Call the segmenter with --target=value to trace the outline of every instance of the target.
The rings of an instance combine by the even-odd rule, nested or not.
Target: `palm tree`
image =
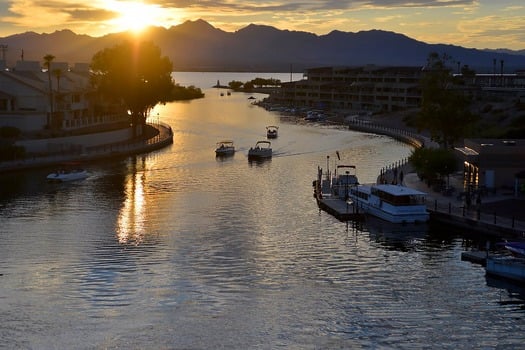
[[[60,68],[52,70],[52,73],[55,77],[57,82],[57,86],[55,99],[55,103],[57,104],[55,114],[53,122],[54,122],[59,129],[62,124],[64,115],[64,107],[63,105],[64,101],[63,97],[60,92],[60,80],[62,76],[62,70]]]
[[[43,57],[44,61],[44,66],[47,70],[48,75],[49,91],[49,93],[50,113],[48,114],[47,123],[48,128],[52,127],[53,106],[52,81],[51,83],[51,63],[55,58],[56,57],[50,54],[47,54]]]
[[[60,91],[60,80],[62,76],[62,70],[60,69],[54,69],[52,72],[55,77],[57,81],[57,92],[59,95]]]

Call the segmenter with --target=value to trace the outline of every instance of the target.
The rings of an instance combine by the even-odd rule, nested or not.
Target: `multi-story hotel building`
[[[425,67],[401,66],[389,66],[385,67],[372,65],[357,67],[322,67],[309,69],[304,72],[304,79],[297,81],[282,83],[281,88],[272,92],[269,99],[272,102],[289,106],[336,111],[374,112],[389,112],[420,107],[421,101],[421,90],[420,81],[425,73]],[[519,71],[512,73],[476,74],[470,78],[462,78],[461,74],[455,74],[463,82],[453,87],[478,98],[489,100],[494,99],[500,99],[525,100],[525,71]]]
[[[272,102],[299,107],[315,108],[334,111],[343,110],[378,112],[393,111],[415,107],[419,107],[421,100],[420,80],[423,73],[422,67],[383,67],[371,65],[360,67],[325,67],[308,69],[305,73],[305,79],[293,82],[283,83],[281,89],[271,94],[270,98]]]

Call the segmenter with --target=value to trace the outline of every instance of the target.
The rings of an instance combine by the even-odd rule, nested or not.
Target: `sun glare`
[[[111,24],[116,31],[131,31],[139,34],[144,29],[149,26],[158,26],[161,18],[162,10],[158,6],[146,4],[139,1],[121,3],[120,1],[118,5],[114,10],[119,13],[119,16],[112,21]]]

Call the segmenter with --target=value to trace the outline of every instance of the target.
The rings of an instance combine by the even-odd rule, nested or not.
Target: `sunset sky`
[[[321,35],[334,30],[357,32],[362,30],[379,29],[401,33],[415,39],[430,43],[443,43],[475,48],[507,48],[516,50],[525,49],[525,2],[521,0],[358,0],[354,1],[334,0],[211,0],[194,1],[186,0],[153,0],[133,1],[99,0],[82,1],[76,0],[3,0],[0,4],[0,37],[31,31],[39,33],[51,33],[56,30],[69,29],[78,34],[85,34],[98,37],[110,33],[132,30],[139,32],[142,27],[150,25],[169,27],[180,24],[187,20],[203,19],[218,28],[231,33],[252,23],[273,26],[279,29],[307,31]]]

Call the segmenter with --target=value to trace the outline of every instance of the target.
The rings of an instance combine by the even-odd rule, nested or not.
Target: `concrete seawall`
[[[373,123],[368,121],[356,119],[345,120],[345,124],[349,126],[350,129],[357,131],[366,132],[383,135],[389,136],[400,141],[405,143],[411,145],[416,148],[425,147],[437,147],[437,145],[429,139],[421,135],[402,129],[386,127],[379,124]]]
[[[121,139],[117,142],[106,143],[107,138],[97,137],[104,133],[92,135],[87,144],[83,144],[80,152],[63,152],[39,156],[29,157],[19,160],[0,162],[0,172],[8,172],[55,165],[66,162],[71,162],[78,161],[82,162],[114,157],[144,153],[165,147],[173,143],[173,133],[170,126],[162,123],[148,124],[149,127],[156,130],[152,136],[144,139],[134,139],[130,137],[123,140]],[[61,143],[60,138],[56,138],[56,143]],[[77,139],[73,142],[82,142],[82,139]],[[66,142],[72,142],[69,138]],[[92,141],[97,139],[97,143]]]

